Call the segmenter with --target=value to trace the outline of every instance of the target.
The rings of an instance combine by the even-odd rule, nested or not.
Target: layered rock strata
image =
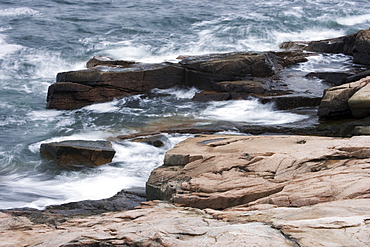
[[[48,159],[56,161],[60,166],[65,167],[90,166],[98,166],[109,163],[111,162],[116,152],[112,147],[112,144],[108,141],[96,141],[74,140],[69,141],[65,141],[48,143],[41,144],[40,150],[40,154],[44,157]]]
[[[352,115],[352,112],[349,103],[350,98],[358,91],[370,83],[370,77],[367,77],[355,82],[348,83],[325,90],[324,95],[320,103],[318,111],[318,116],[322,118],[326,118],[337,117]],[[357,100],[357,105],[363,104],[359,101],[363,101],[366,99],[362,98]]]
[[[0,246],[8,247],[29,246],[63,246],[67,247],[88,246],[197,246],[250,246],[293,247],[305,246],[309,247],[348,246],[364,247],[370,244],[369,236],[370,232],[369,222],[370,214],[370,199],[353,199],[318,204],[314,206],[295,207],[272,207],[264,204],[258,207],[237,207],[222,211],[210,209],[202,210],[175,206],[171,204],[157,201],[146,203],[134,210],[118,212],[113,212],[82,218],[81,217],[59,222],[54,225],[35,223],[24,217],[0,213]]]
[[[252,205],[263,204],[269,204],[281,207],[288,206],[298,207],[312,205],[325,202],[358,198],[368,198],[370,189],[370,137],[363,136],[346,139],[340,139],[325,137],[299,136],[210,136],[206,135],[189,139],[179,144],[166,154],[163,166],[158,168],[153,171],[147,183],[147,196],[149,200],[156,199],[168,200],[180,205],[201,208],[223,209],[242,204]]]
[[[165,155],[165,165],[156,169],[148,180],[149,196],[157,195],[176,202],[148,201],[133,210],[103,213],[91,216],[55,216],[60,208],[52,207],[36,218],[17,212],[0,213],[0,246],[14,247],[23,246],[203,246],[281,246],[297,247],[352,246],[364,247],[370,245],[370,148],[370,137],[363,136],[343,139],[337,138],[302,136],[245,136],[203,135],[183,141]]]
[[[307,53],[293,51],[281,52],[249,53],[244,52],[236,53],[214,54],[203,56],[194,56],[186,57],[177,63],[145,64],[119,60],[114,60],[104,57],[95,57],[87,63],[88,70],[62,72],[57,75],[56,82],[49,87],[47,99],[47,108],[62,109],[76,109],[90,104],[110,101],[114,99],[136,94],[147,94],[154,88],[164,89],[174,87],[194,87],[203,90],[234,93],[233,97],[247,97],[251,95],[266,94],[272,96],[278,94],[288,94],[292,92],[271,89],[271,77],[276,75],[284,67],[306,60]]]

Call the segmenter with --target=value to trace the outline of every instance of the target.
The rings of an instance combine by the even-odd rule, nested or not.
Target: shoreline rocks
[[[318,110],[318,116],[322,118],[341,117],[349,116],[351,115],[357,117],[366,117],[370,112],[366,113],[366,107],[364,101],[366,101],[366,97],[364,98],[357,99],[355,104],[354,100],[351,101],[352,108],[354,109],[355,105],[362,107],[365,107],[360,115],[356,110],[352,111],[350,106],[349,101],[354,94],[358,91],[365,87],[370,83],[370,76],[357,81],[330,88],[325,91]]]
[[[324,40],[307,42],[301,41],[291,41],[282,43],[280,46],[281,49],[292,50],[304,50],[313,52],[332,53],[343,53],[347,55],[352,55],[354,63],[366,65],[370,65],[370,28],[365,30],[361,30],[354,34],[350,34],[346,36]]]
[[[60,166],[69,168],[74,167],[86,166],[90,166],[94,167],[109,163],[111,162],[116,152],[112,147],[111,143],[107,141],[94,141],[76,140],[71,141],[67,141],[47,143],[41,144],[40,150],[40,154],[44,157],[48,159],[56,161]]]
[[[245,204],[249,205],[270,204],[278,206],[293,206],[297,207],[344,199],[367,198],[370,184],[370,176],[368,172],[370,159],[370,137],[365,136],[340,139],[325,137],[301,136],[244,136],[203,135],[187,139],[166,153],[163,166],[155,169],[148,180],[146,189],[148,200],[160,199],[167,200],[179,205],[200,208],[224,209],[230,207]]]
[[[203,90],[241,94],[245,97],[252,94],[263,94],[268,93],[272,96],[278,94],[291,94],[290,91],[276,89],[270,90],[271,79],[285,67],[304,61],[309,54],[295,51],[286,51],[284,52],[264,52],[260,53],[242,52],[193,56],[186,57],[178,63],[145,64],[99,57],[95,57],[88,62],[88,69],[77,71],[62,72],[57,75],[56,82],[49,87],[47,99],[47,108],[67,110],[77,109],[90,104],[110,101],[114,99],[137,94],[147,94],[155,88],[164,89],[175,87],[194,87]]]
[[[281,47],[289,50],[280,52],[215,54],[185,57],[179,63],[145,64],[102,57],[95,57],[87,63],[87,70],[64,72],[58,74],[56,83],[49,87],[47,108],[62,109],[75,109],[97,102],[104,102],[134,94],[145,94],[156,88],[167,88],[175,86],[196,86],[203,91],[192,100],[206,101],[211,100],[244,99],[252,96],[259,98],[263,103],[274,102],[280,110],[319,104],[319,118],[338,119],[338,122],[328,122],[302,129],[277,126],[237,126],[246,133],[261,134],[278,132],[285,135],[251,136],[199,135],[181,143],[165,154],[164,165],[155,169],[148,180],[146,190],[148,202],[142,202],[142,195],[122,192],[111,199],[71,203],[48,207],[45,211],[31,210],[7,210],[0,214],[0,237],[3,241],[2,246],[151,246],[238,246],[243,245],[280,246],[369,246],[370,165],[370,136],[360,136],[345,138],[317,137],[304,135],[286,136],[289,131],[296,133],[346,136],[370,134],[368,117],[345,123],[345,117],[365,117],[369,114],[367,98],[369,70],[358,73],[317,73],[308,75],[326,80],[338,86],[326,90],[323,99],[298,94],[276,84],[275,77],[284,67],[306,61],[306,57],[312,54],[303,51],[341,53],[352,55],[355,63],[370,64],[370,30],[363,30],[357,33],[329,40],[306,42],[285,42]],[[63,161],[66,165],[78,163],[82,160],[103,160],[90,154],[82,158],[75,156],[75,150],[62,157],[55,144],[44,144],[42,153],[47,157]],[[130,138],[160,147],[166,140],[159,135],[142,137],[138,135],[116,137],[123,139]],[[169,130],[175,132],[181,131],[201,134],[207,131],[214,133],[221,129],[182,128]],[[124,200],[132,197],[134,202]]]

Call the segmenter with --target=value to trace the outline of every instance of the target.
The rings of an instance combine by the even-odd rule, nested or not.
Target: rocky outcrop
[[[236,207],[232,209],[221,211],[207,209],[206,212],[218,218],[228,222],[236,222],[240,221],[251,222],[262,222],[273,227],[274,229],[278,229],[290,240],[296,244],[295,246],[319,247],[334,246],[349,246],[364,247],[370,245],[369,234],[370,236],[369,219],[369,199],[354,199],[350,200],[342,200],[317,204],[312,206],[294,207],[276,207],[268,205],[260,205],[253,207]]]
[[[175,202],[152,201],[146,202],[132,210],[111,212],[87,216],[65,214],[63,210],[79,210],[79,204],[51,207],[37,214],[12,210],[0,214],[0,246],[129,246],[288,246],[292,247],[303,246],[311,247],[326,246],[369,246],[370,193],[370,137],[363,136],[344,139],[306,136],[244,136],[206,135],[189,139],[181,143],[167,153],[162,167],[155,169],[148,182],[149,196],[156,195]]]
[[[72,141],[67,141],[47,143],[41,144],[40,151],[41,155],[48,159],[56,161],[60,166],[65,167],[94,166],[98,166],[109,163],[111,162],[115,154],[115,151],[112,147],[111,143],[107,141],[93,141],[76,140]]]
[[[176,86],[183,85],[184,73],[183,69],[175,65],[163,64],[132,64],[123,68],[119,66],[113,68],[110,66],[105,67],[97,66],[93,69],[77,71],[64,72],[57,74],[57,82],[49,87],[47,99],[47,108],[62,109],[66,110],[71,109],[76,109],[94,103],[98,103],[110,101],[116,98],[120,98],[131,95],[145,93],[155,88],[170,88]]]
[[[167,203],[151,202],[145,204],[138,209],[124,212],[113,212],[102,215],[71,219],[54,226],[32,223],[28,218],[11,216],[0,212],[0,236],[2,240],[1,246],[13,247],[24,246],[112,246],[217,246],[250,246],[293,247],[297,245],[279,230],[267,224],[258,222],[227,222],[216,219],[202,210],[190,208],[177,207]]]
[[[213,54],[205,56],[196,56],[186,57],[177,64],[173,63],[146,64],[120,60],[112,60],[106,57],[95,57],[87,63],[88,70],[62,72],[57,75],[56,82],[49,87],[47,99],[47,108],[60,109],[76,109],[94,103],[100,103],[135,94],[146,94],[155,88],[163,89],[174,87],[196,87],[202,90],[212,90],[224,92],[241,93],[245,95],[256,93],[262,94],[270,92],[277,93],[264,84],[269,81],[268,77],[276,75],[282,68],[305,60],[306,53],[293,51],[286,52],[240,53]]]
[[[369,65],[370,65],[370,29],[366,29],[368,30],[362,30],[357,33],[355,41],[355,46],[353,52],[353,59],[354,63]]]
[[[203,210],[175,206],[164,202],[147,202],[133,211],[113,212],[82,218],[81,217],[58,222],[54,225],[49,225],[33,222],[25,217],[0,213],[0,237],[2,241],[0,246],[12,247],[25,246],[156,246],[251,246],[291,247],[304,246],[310,247],[343,246],[351,246],[362,247],[369,246],[370,242],[368,237],[370,233],[369,224],[370,199],[356,199],[352,200],[343,200],[302,207],[276,207],[265,205],[250,207],[238,207],[222,211],[209,209]]]
[[[147,195],[149,200],[156,199],[169,200],[180,205],[201,208],[207,208],[222,209],[243,204],[251,205],[264,204],[269,204],[281,207],[291,206],[298,207],[339,200],[359,198],[367,198],[370,187],[369,163],[370,151],[368,147],[370,143],[370,137],[355,137],[348,139],[338,139],[326,137],[291,136],[200,136],[185,141],[179,144],[167,153],[163,165],[153,171],[147,183]]]
[[[370,77],[367,77],[355,82],[349,83],[334,87],[325,90],[324,95],[319,106],[318,112],[318,116],[322,118],[327,118],[345,116],[351,116],[351,111],[350,107],[348,103],[349,99],[359,90],[365,86],[370,82]]]
[[[285,42],[280,45],[280,49],[293,50],[303,50],[316,52],[331,53],[342,53],[353,56],[353,62],[359,64],[370,65],[370,29],[365,29],[367,30],[362,30],[357,33],[341,37],[336,38],[317,41],[305,42],[300,41],[292,42]]]
[[[303,41],[293,41],[283,42],[280,46],[281,49],[292,50],[303,50],[316,52],[331,53],[343,53],[349,55],[353,55],[353,51],[355,46],[356,36],[358,34],[350,34],[350,35],[329,39],[324,40],[307,42]]]

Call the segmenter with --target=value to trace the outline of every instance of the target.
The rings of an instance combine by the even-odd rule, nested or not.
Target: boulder
[[[370,84],[367,84],[367,85],[358,90],[357,92],[352,95],[348,101],[348,104],[351,110],[352,115],[356,117],[366,117],[370,115]]]
[[[180,86],[184,84],[184,70],[178,66],[167,64],[134,64],[121,68],[97,67],[94,69],[58,73],[57,78],[57,83],[53,84],[49,87],[47,99],[47,108],[62,109],[76,109],[94,103],[104,102],[130,95],[147,93],[156,88],[164,89],[176,86]]]
[[[357,33],[356,37],[355,46],[353,54],[353,59],[354,63],[369,65],[370,65],[370,29],[366,29],[368,30],[362,30]]]
[[[65,167],[93,166],[98,166],[109,163],[111,162],[115,154],[115,151],[112,147],[111,143],[107,141],[95,141],[75,140],[70,141],[66,141],[47,143],[41,144],[40,151],[41,155],[46,158],[56,161],[60,166]]]
[[[352,97],[353,93],[354,94],[360,89],[366,85],[370,82],[370,77],[367,77],[355,82],[348,83],[338,86],[330,88],[325,90],[324,95],[320,103],[318,111],[318,116],[321,118],[327,118],[351,115],[351,111],[347,101]]]
[[[47,108],[50,109],[71,110],[76,109],[95,103],[101,103],[114,100],[116,98],[120,98],[124,96],[129,96],[130,94],[118,88],[104,87],[97,87],[71,82],[58,82],[51,85],[48,90],[47,101]]]
[[[179,205],[201,208],[223,209],[243,204],[250,205],[269,204],[281,207],[300,207],[338,200],[361,198],[367,198],[370,186],[370,175],[367,171],[370,167],[370,137],[365,136],[342,139],[326,137],[298,136],[243,136],[203,135],[185,140],[166,153],[163,166],[154,169],[148,180],[146,188],[148,200],[159,199],[171,201]]]

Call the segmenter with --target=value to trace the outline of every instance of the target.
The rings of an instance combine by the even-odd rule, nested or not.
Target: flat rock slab
[[[193,208],[175,206],[168,203],[155,201],[145,203],[134,210],[118,212],[111,212],[88,217],[78,217],[58,222],[53,225],[47,225],[33,222],[26,217],[0,213],[0,246],[9,247],[30,246],[181,246],[249,246],[292,247],[305,246],[309,247],[344,246],[366,247],[370,245],[369,233],[370,199],[353,199],[319,204],[314,206],[298,207],[274,207],[267,205],[261,205],[253,207],[237,207],[222,211],[210,209],[201,210]]]
[[[370,199],[354,199],[350,200],[342,200],[301,207],[274,207],[267,205],[260,205],[256,207],[237,207],[224,211],[220,211],[208,209],[205,211],[217,218],[229,222],[238,222],[242,221],[251,222],[264,222],[279,230],[287,236],[299,246],[325,247],[328,246],[352,246],[361,247],[370,246],[370,226],[369,221],[370,217]]]
[[[370,186],[370,137],[366,136],[353,137],[348,139],[306,136],[243,136],[204,135],[188,139],[166,153],[163,166],[155,169],[151,174],[147,183],[147,196],[149,200],[156,199],[168,200],[180,205],[203,208],[223,209],[244,204],[250,205],[265,204],[280,206],[292,206],[297,207],[344,199],[368,197]]]
[[[0,236],[2,240],[0,246],[12,247],[25,246],[180,246],[260,246],[283,247],[294,247],[295,243],[286,238],[280,231],[266,224],[257,222],[247,223],[249,222],[230,223],[215,219],[210,215],[201,210],[189,208],[178,207],[165,203],[157,202],[142,206],[136,210],[106,213],[102,215],[71,219],[55,227],[41,224],[35,224],[25,217],[14,217],[7,214],[0,213]]]
[[[98,166],[109,163],[111,162],[115,154],[115,151],[112,147],[111,143],[107,141],[93,141],[77,140],[68,141],[56,142],[41,144],[40,151],[41,155],[49,159],[54,160],[61,166],[67,167],[84,166]]]

